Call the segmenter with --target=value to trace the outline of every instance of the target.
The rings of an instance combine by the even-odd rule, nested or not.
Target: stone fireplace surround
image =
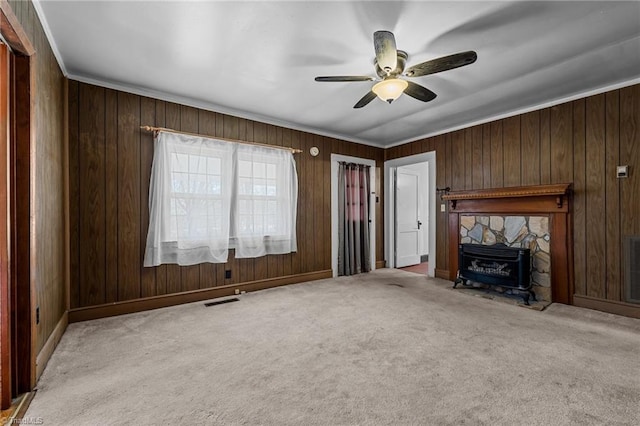
[[[494,221],[507,220],[518,222],[524,220],[529,231],[532,218],[535,225],[533,235],[529,236],[530,240],[539,235],[542,239],[535,238],[536,246],[548,243],[548,254],[549,264],[545,266],[549,273],[548,277],[532,276],[534,284],[538,281],[538,287],[534,289],[543,299],[572,305],[573,285],[573,261],[571,229],[570,184],[557,184],[491,189],[459,191],[452,191],[442,197],[449,202],[449,280],[454,281],[458,270],[458,243],[465,242],[488,244],[496,243],[491,236],[497,233],[487,233],[491,228],[491,217]],[[520,235],[519,245],[528,236]],[[499,228],[494,222],[493,228]],[[498,233],[498,239],[504,238]],[[517,243],[515,237],[511,243]],[[482,228],[483,235],[479,235]],[[536,271],[535,264],[532,271]],[[526,242],[532,246],[531,241]]]

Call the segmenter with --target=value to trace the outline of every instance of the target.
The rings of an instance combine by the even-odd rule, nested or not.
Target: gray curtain
[[[370,197],[369,166],[359,164],[340,162],[338,176],[339,249],[338,256],[338,275],[351,275],[370,271],[370,226],[369,201]]]

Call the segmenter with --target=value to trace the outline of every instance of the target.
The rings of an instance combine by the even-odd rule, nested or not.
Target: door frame
[[[331,243],[332,276],[338,277],[338,245],[339,241],[338,234],[338,162],[346,162],[366,165],[370,167],[370,218],[371,222],[370,231],[370,255],[371,271],[375,270],[376,266],[376,199],[375,186],[376,182],[375,177],[376,165],[375,160],[342,155],[331,153]]]
[[[428,188],[429,192],[429,249],[428,276],[435,277],[436,254],[436,240],[435,236],[436,229],[435,225],[436,209],[436,154],[434,150],[429,152],[418,154],[386,161],[384,162],[384,185],[387,195],[384,206],[385,254],[386,265],[390,268],[395,268],[395,258],[394,254],[395,242],[395,183],[393,177],[398,167],[424,162],[428,162],[429,174],[429,181],[427,185],[422,186]]]
[[[3,40],[10,48],[10,71],[8,89],[10,99],[8,105],[10,109],[2,119],[7,123],[8,131],[3,137],[2,177],[0,183],[6,196],[1,208],[7,210],[2,226],[6,226],[6,237],[0,243],[4,246],[0,253],[0,263],[9,269],[2,272],[2,311],[9,309],[10,317],[8,324],[2,320],[0,334],[9,338],[9,348],[3,339],[0,354],[0,361],[4,367],[7,362],[10,367],[1,371],[0,404],[2,409],[10,407],[12,397],[33,390],[36,382],[36,319],[35,275],[32,271],[35,264],[34,235],[35,222],[32,218],[33,197],[32,174],[35,170],[33,147],[35,138],[34,128],[36,80],[35,71],[35,50],[19,21],[8,2],[0,1],[0,34]],[[11,246],[5,254],[4,244]],[[7,274],[9,280],[4,282]]]
[[[394,169],[393,183],[394,181],[394,214],[398,219],[400,210],[398,206],[400,199],[398,196],[397,192],[399,188],[400,174],[415,177],[416,191],[416,207],[416,218],[415,223],[416,229],[410,231],[416,234],[416,251],[415,255],[418,260],[414,263],[410,263],[404,266],[411,266],[421,263],[420,259],[421,255],[420,251],[423,243],[423,228],[417,225],[420,220],[421,207],[420,204],[421,199],[419,194],[424,182],[421,181],[422,174],[414,169],[404,169],[408,166],[399,166]],[[396,238],[394,242],[394,264],[398,266],[399,262],[398,248],[399,238]],[[395,236],[398,237],[400,232],[407,232],[405,231],[400,231],[400,220],[395,220],[394,227]],[[409,198],[412,196],[406,193],[405,197]]]

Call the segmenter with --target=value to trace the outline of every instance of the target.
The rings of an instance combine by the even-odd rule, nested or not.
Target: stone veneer
[[[522,248],[529,248],[532,260],[531,277],[533,288],[538,300],[551,301],[551,285],[550,268],[551,264],[550,249],[549,218],[545,216],[466,216],[460,215],[460,229],[461,243],[467,243],[487,245],[502,243],[509,247]]]

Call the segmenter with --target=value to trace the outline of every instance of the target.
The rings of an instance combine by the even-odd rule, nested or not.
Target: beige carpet
[[[449,283],[402,271],[385,269],[361,276],[325,280],[240,295],[240,301],[211,307],[198,303],[70,325],[38,384],[39,390],[26,415],[27,420],[41,418],[44,425],[255,425],[477,425],[640,425],[640,321],[554,303],[543,312],[470,295],[472,291],[451,289]]]

